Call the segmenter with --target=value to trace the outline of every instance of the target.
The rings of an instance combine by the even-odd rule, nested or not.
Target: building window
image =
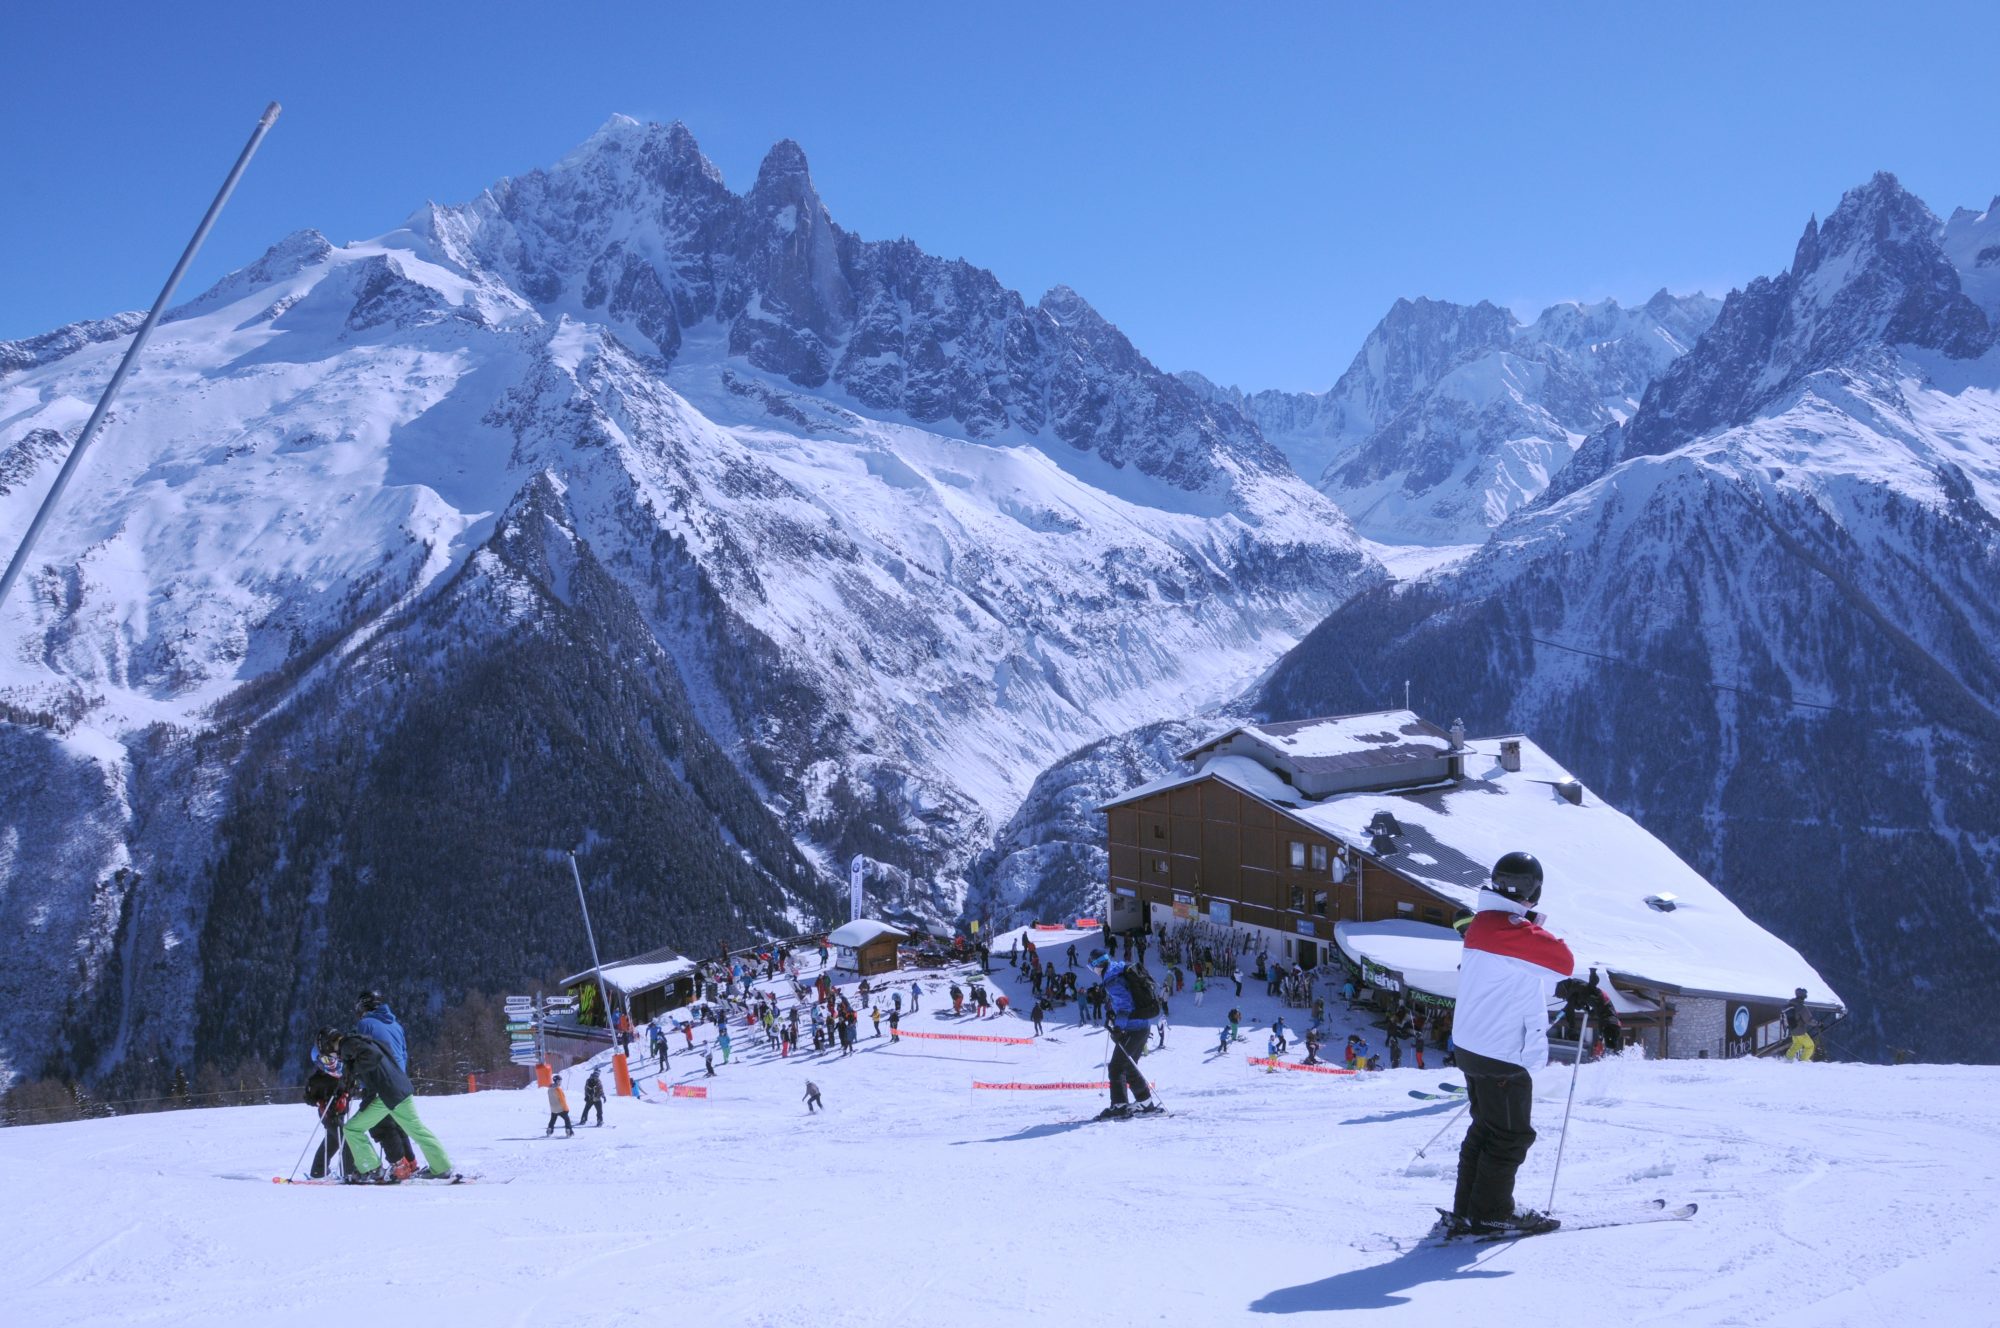
[[[1153,827],[1153,837],[1158,840],[1163,840],[1167,837],[1165,827],[1163,823],[1155,823]]]
[[[1290,865],[1294,868],[1304,868],[1306,864],[1306,845],[1301,841],[1290,841]]]
[[[1312,870],[1323,872],[1329,868],[1328,848],[1323,845],[1312,845],[1311,850],[1311,866]]]
[[[1291,889],[1291,908],[1295,911],[1302,911],[1305,906],[1305,891],[1303,887],[1294,885]]]
[[[1413,914],[1415,911],[1415,905],[1407,901],[1398,901],[1396,905],[1397,912],[1400,914]]]
[[[1433,907],[1426,907],[1423,911],[1423,919],[1429,922],[1443,923],[1445,919],[1442,909]]]
[[[1313,906],[1313,912],[1319,916],[1326,916],[1328,911],[1328,891],[1315,891]]]
[[[1163,858],[1155,858],[1153,861],[1153,867],[1155,874],[1165,876],[1169,874],[1169,866],[1167,860]]]

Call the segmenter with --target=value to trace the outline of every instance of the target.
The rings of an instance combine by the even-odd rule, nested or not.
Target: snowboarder
[[[384,1047],[373,1038],[356,1033],[342,1038],[337,1051],[343,1066],[343,1084],[351,1096],[358,1090],[370,1100],[345,1126],[345,1139],[357,1167],[345,1178],[352,1182],[390,1183],[413,1176],[444,1178],[452,1175],[449,1158],[442,1145],[417,1114],[409,1078]],[[412,1159],[399,1175],[385,1170],[369,1140],[370,1129],[391,1115],[423,1151],[427,1167],[422,1173],[416,1170]]]
[[[1786,1061],[1811,1061],[1817,1045],[1813,1034],[1817,1031],[1813,1017],[1807,1007],[1807,988],[1800,987],[1795,989],[1794,999],[1784,1007],[1782,1016],[1785,1029],[1791,1038],[1783,1057]]]
[[[1490,1234],[1512,1230],[1528,1233],[1553,1229],[1556,1220],[1532,1210],[1515,1210],[1514,1179],[1536,1137],[1531,1121],[1534,1070],[1548,1064],[1547,1009],[1554,982],[1570,976],[1576,961],[1565,943],[1543,928],[1534,909],[1542,893],[1544,870],[1533,855],[1516,850],[1498,860],[1478,897],[1476,915],[1466,929],[1453,1033],[1459,1067],[1464,1072],[1471,1122],[1461,1146],[1455,1194],[1450,1214],[1441,1220],[1447,1234]]]
[[[348,1103],[347,1095],[342,1089],[342,1066],[338,1055],[339,1029],[328,1027],[320,1030],[308,1057],[309,1074],[304,1101],[318,1111],[324,1135],[315,1152],[310,1174],[315,1179],[324,1178],[337,1162],[343,1175],[352,1170],[351,1154],[346,1152],[342,1136]]]
[[[605,1095],[599,1069],[592,1068],[587,1077],[584,1089],[584,1098],[585,1104],[580,1123],[589,1124],[593,1109],[597,1116],[596,1126],[603,1126],[603,1108]]]
[[[949,988],[949,993],[952,1003],[953,1016],[961,1015],[963,1007],[963,991],[955,981]]]
[[[1152,1114],[1163,1110],[1154,1100],[1138,1061],[1146,1050],[1150,1021],[1158,1016],[1158,999],[1152,983],[1142,971],[1112,960],[1103,950],[1093,950],[1088,966],[1095,970],[1109,1006],[1107,1024],[1114,1048],[1108,1062],[1110,1103],[1099,1119],[1120,1119],[1133,1114]]]
[[[554,1128],[559,1118],[565,1129],[567,1138],[574,1134],[574,1128],[570,1118],[566,1095],[562,1087],[562,1079],[560,1075],[554,1075],[547,1093],[550,1110],[550,1116],[545,1131],[545,1137],[552,1135]]]
[[[807,1103],[809,1116],[823,1106],[821,1091],[813,1081],[807,1080],[805,1085],[806,1091],[802,1100]]]

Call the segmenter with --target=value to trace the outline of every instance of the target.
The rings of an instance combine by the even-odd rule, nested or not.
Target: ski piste
[[[1457,1245],[1504,1243],[1548,1235],[1690,1219],[1698,1212],[1698,1204],[1692,1203],[1669,1207],[1664,1199],[1652,1199],[1627,1212],[1605,1212],[1558,1218],[1562,1225],[1546,1231],[1530,1232],[1508,1230],[1485,1234],[1450,1236],[1429,1233],[1414,1237],[1383,1236],[1373,1240],[1357,1240],[1353,1248],[1365,1253],[1405,1253],[1424,1248],[1441,1248]]]

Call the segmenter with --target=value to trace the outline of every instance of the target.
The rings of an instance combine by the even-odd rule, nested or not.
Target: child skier
[[[550,1115],[545,1131],[545,1137],[551,1136],[559,1118],[565,1129],[567,1138],[574,1135],[574,1127],[571,1121],[565,1092],[562,1088],[562,1079],[560,1075],[554,1075],[547,1091]]]
[[[339,1159],[342,1174],[352,1170],[352,1156],[346,1153],[342,1136],[348,1101],[341,1082],[342,1067],[337,1052],[340,1034],[336,1028],[320,1029],[309,1057],[309,1076],[304,1100],[317,1110],[325,1133],[315,1152],[310,1174],[315,1179],[324,1178]]]
[[[584,1097],[585,1105],[580,1123],[589,1124],[593,1109],[597,1114],[596,1126],[603,1126],[603,1109],[605,1094],[599,1070],[594,1067],[588,1074],[584,1089]]]

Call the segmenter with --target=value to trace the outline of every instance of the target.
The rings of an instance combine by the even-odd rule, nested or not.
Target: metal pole
[[[1558,1143],[1558,1150],[1552,1175],[1550,1197],[1545,1212],[1552,1213],[1563,1152],[1566,1141],[1567,1124],[1573,1102],[1577,1079],[1586,1046],[1588,1042],[1589,1012],[1586,1008],[1582,1013],[1580,1033],[1573,1062],[1573,1073]]]
[[[1425,1157],[1429,1149],[1453,1126],[1460,1116],[1469,1109],[1469,1098],[1468,1101],[1455,1111],[1445,1124],[1426,1144],[1417,1150],[1409,1165],[1413,1164],[1418,1159]]]
[[[601,966],[574,851],[570,851],[568,855],[579,898],[593,959],[593,970],[608,1031],[611,1035],[611,1049],[615,1055],[618,1050],[617,1031],[601,971]]]
[[[271,101],[140,327],[77,439],[0,580],[0,606],[4,606],[8,592],[27,564],[34,544],[73,475],[131,367],[235,187],[253,155],[280,112],[280,103]]]

